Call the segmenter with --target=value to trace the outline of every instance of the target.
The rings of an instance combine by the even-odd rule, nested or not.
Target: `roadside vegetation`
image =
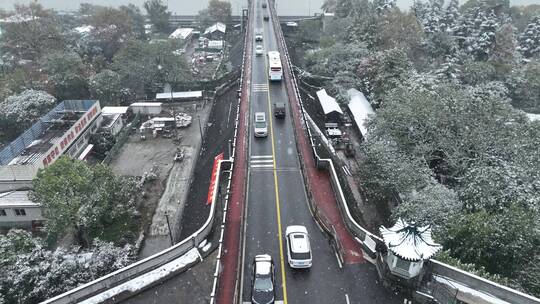
[[[365,93],[376,112],[369,125],[369,135],[362,145],[365,155],[361,172],[362,188],[372,204],[390,206],[393,220],[399,217],[433,226],[436,240],[446,248],[439,259],[540,297],[540,276],[537,263],[540,259],[539,198],[540,182],[540,123],[529,120],[524,112],[540,113],[540,6],[512,7],[505,0],[469,1],[460,6],[457,0],[445,1],[437,0],[417,1],[409,12],[400,11],[392,0],[327,0],[322,7],[336,17],[325,17],[323,31],[321,20],[304,21],[288,33],[288,46],[302,72],[301,81],[305,87],[324,87],[343,104],[347,101],[346,90],[355,88]]]
[[[0,11],[1,24],[0,47],[0,147],[12,140],[60,102],[67,99],[99,99],[101,107],[128,104],[133,100],[150,98],[162,90],[165,83],[189,82],[192,78],[189,68],[179,50],[183,47],[182,42],[160,39],[170,34],[168,9],[161,0],[149,0],[143,6],[153,28],[145,27],[145,16],[138,6],[130,4],[116,8],[83,3],[78,12],[63,15],[33,2],[28,5],[16,5],[12,11]],[[32,233],[14,228],[0,238],[0,303],[37,303],[128,265],[137,258],[137,243],[141,229],[148,219],[146,207],[142,205],[145,189],[143,183],[152,177],[136,178],[116,176],[108,166],[100,164],[92,165],[63,156],[51,165],[40,171],[34,180],[30,198],[40,204],[43,215],[47,220],[42,230]],[[94,135],[92,140],[103,157],[114,141],[114,136]]]

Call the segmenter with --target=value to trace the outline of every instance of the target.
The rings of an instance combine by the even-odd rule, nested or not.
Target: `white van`
[[[254,136],[257,137],[267,137],[268,133],[267,128],[266,116],[264,112],[256,112],[255,114],[254,129]]]

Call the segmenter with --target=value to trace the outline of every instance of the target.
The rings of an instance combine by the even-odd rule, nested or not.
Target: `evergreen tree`
[[[518,49],[526,59],[534,56],[540,53],[540,16],[535,16],[527,26],[523,32],[519,37],[519,47]]]

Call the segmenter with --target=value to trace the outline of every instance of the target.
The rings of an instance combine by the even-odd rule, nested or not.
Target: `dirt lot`
[[[195,107],[194,104],[186,104],[175,106],[175,111],[189,114],[193,118],[191,126],[176,130],[182,139],[178,142],[172,139],[160,137],[154,138],[150,136],[142,141],[137,133],[131,136],[111,165],[115,173],[124,175],[141,176],[148,172],[157,173],[160,187],[152,187],[147,189],[145,195],[145,213],[150,213],[147,220],[144,224],[146,236],[140,254],[142,258],[162,250],[170,246],[169,229],[167,223],[167,216],[174,236],[174,232],[179,224],[176,219],[180,218],[184,208],[184,203],[190,184],[190,180],[201,142],[201,129],[204,133],[205,127],[211,107],[210,103],[198,102]],[[179,162],[173,161],[177,148],[181,148],[184,152],[184,159]]]

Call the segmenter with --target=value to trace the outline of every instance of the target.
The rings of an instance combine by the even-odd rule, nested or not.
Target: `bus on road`
[[[268,53],[269,69],[269,77],[270,81],[281,81],[282,79],[283,74],[280,56],[279,52],[275,51],[269,51]]]

